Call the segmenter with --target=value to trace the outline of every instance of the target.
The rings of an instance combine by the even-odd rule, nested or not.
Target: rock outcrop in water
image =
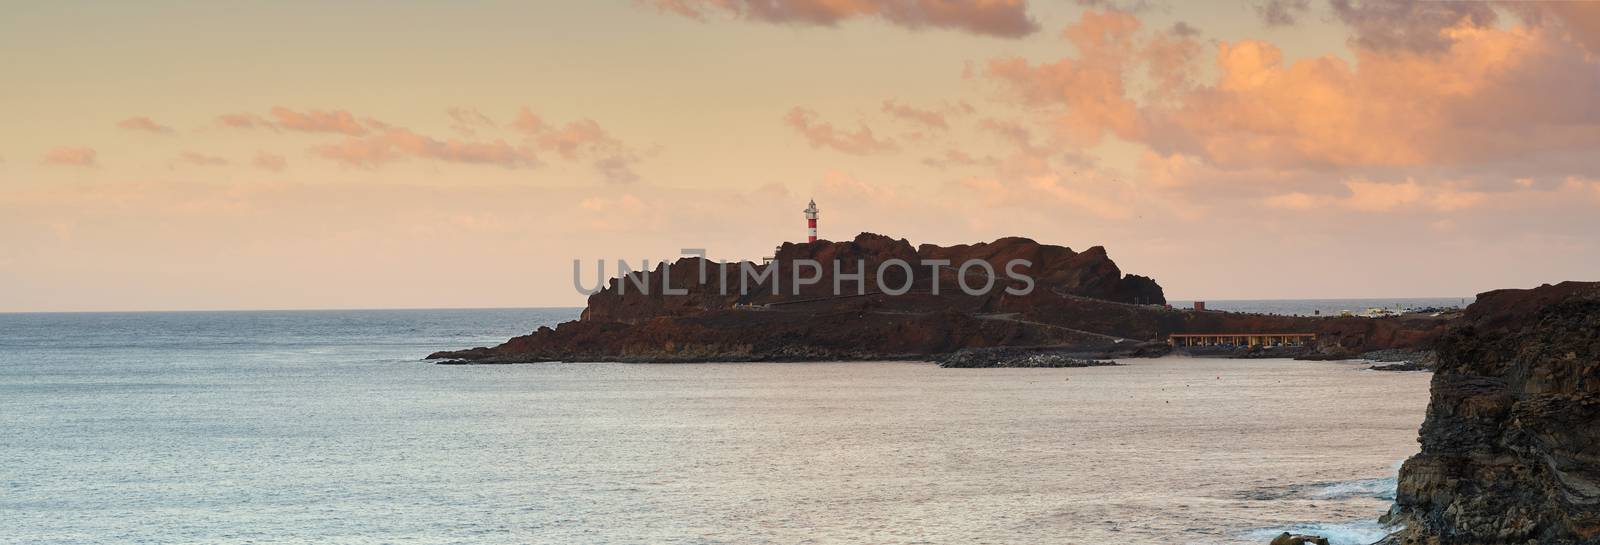
[[[1600,283],[1569,282],[1530,290],[1501,290],[1481,294],[1458,324],[1437,343],[1438,361],[1427,418],[1420,431],[1421,452],[1406,462],[1401,469],[1395,510],[1387,519],[1407,526],[1384,543],[1429,545],[1488,544],[1600,545]]]
[[[1271,541],[1268,545],[1329,545],[1329,540],[1321,536],[1294,534],[1284,532]]]
[[[641,362],[850,360],[924,358],[966,348],[1047,346],[1091,358],[1146,356],[1165,354],[1164,335],[1176,332],[1317,333],[1320,353],[1352,355],[1375,349],[1424,347],[1442,332],[1445,320],[1426,318],[1317,318],[1177,310],[1166,307],[1163,289],[1151,278],[1124,274],[1100,246],[1080,252],[1013,236],[988,243],[943,247],[864,233],[847,242],[784,243],[776,252],[774,277],[751,281],[743,271],[749,263],[721,266],[695,257],[612,279],[604,289],[591,295],[580,319],[509,340],[501,346],[435,353],[430,358],[480,364],[546,361],[630,361]],[[977,289],[990,278],[981,267],[960,268],[973,259],[987,264],[997,278],[992,288],[977,295],[962,292],[961,281]],[[1008,276],[1008,264],[1020,259],[1032,263],[1014,270],[1033,281],[1031,293],[1017,294],[1005,290],[1027,285]],[[880,265],[898,259],[911,264],[909,271]],[[796,265],[805,259],[822,263],[820,272]],[[817,281],[795,289],[794,273]],[[923,264],[925,259],[949,263],[935,268]]]
[[[1112,361],[1092,359],[1079,354],[1046,348],[995,347],[997,348],[968,348],[934,358],[934,361],[944,368],[1068,368],[1110,366],[1118,365]]]

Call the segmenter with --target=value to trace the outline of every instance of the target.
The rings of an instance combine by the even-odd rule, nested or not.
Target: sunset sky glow
[[[589,2],[12,3],[0,21],[0,311],[577,306],[571,260],[675,258],[680,248],[707,248],[714,259],[760,259],[781,241],[804,241],[806,201],[817,200],[822,239],[843,240],[865,230],[944,246],[1019,235],[1079,250],[1103,244],[1124,271],[1153,276],[1173,299],[1452,296],[1566,280],[1600,280],[1600,3],[1479,3],[1276,0],[1229,2],[958,0],[608,0]]]

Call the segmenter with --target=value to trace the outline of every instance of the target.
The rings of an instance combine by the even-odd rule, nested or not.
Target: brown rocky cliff
[[[926,244],[914,248],[908,241],[864,232],[851,241],[782,244],[776,252],[778,294],[773,294],[771,283],[752,283],[748,294],[740,295],[744,265],[758,266],[752,263],[729,263],[726,267],[696,258],[683,258],[674,262],[657,264],[648,275],[635,271],[632,279],[612,278],[603,290],[590,296],[582,320],[639,323],[663,316],[683,316],[730,308],[737,304],[758,305],[808,300],[834,296],[834,262],[847,274],[863,273],[862,292],[879,292],[878,269],[885,262],[897,258],[912,266],[911,291],[924,294],[934,289],[934,275],[920,260],[949,260],[951,265],[940,267],[937,279],[941,294],[959,294],[957,267],[973,258],[989,263],[997,280],[988,297],[972,302],[978,307],[997,308],[1008,284],[1005,266],[1016,258],[1033,263],[1017,270],[1035,279],[1035,290],[1116,302],[1162,304],[1166,301],[1160,286],[1146,276],[1124,275],[1099,245],[1080,253],[1066,247],[1042,244],[1026,238],[1008,237],[989,243],[944,247]],[[819,281],[794,289],[795,262],[806,259],[822,263]],[[882,285],[898,290],[907,281],[901,268],[887,267]],[[981,269],[968,270],[968,284],[975,287],[984,284]],[[841,281],[844,294],[858,293],[857,280]],[[665,278],[672,289],[685,291],[685,295],[666,295],[661,279]],[[647,281],[649,294],[644,293],[634,280]],[[802,276],[810,277],[812,270],[801,269]],[[862,271],[856,271],[857,264],[865,264]]]
[[[1383,348],[1422,348],[1441,332],[1445,320],[1413,319],[1317,318],[1186,311],[1165,308],[1161,287],[1149,278],[1124,274],[1100,246],[1080,252],[1015,236],[973,245],[913,247],[907,240],[865,233],[850,241],[785,244],[776,251],[778,293],[766,282],[741,295],[742,265],[723,267],[693,257],[659,265],[650,273],[612,279],[607,288],[592,295],[581,319],[521,336],[496,347],[436,353],[429,357],[490,361],[670,361],[835,360],[925,357],[965,348],[1050,345],[1098,356],[1162,353],[1157,344],[1169,333],[1316,333],[1326,348],[1339,356]],[[969,260],[982,260],[994,270],[997,281],[989,291],[974,296],[959,289],[959,265]],[[904,260],[913,268],[909,292],[900,296],[879,292],[878,265],[892,259]],[[804,259],[821,263],[820,281],[793,292],[793,264]],[[1034,281],[1033,291],[1023,296],[1006,292],[1023,283],[1007,278],[1007,263],[1020,259],[1032,264],[1017,270]],[[834,263],[847,275],[863,264],[864,288],[843,281],[841,295],[834,295]],[[895,291],[906,283],[903,268],[886,267],[883,286]],[[981,267],[967,271],[968,285],[976,287],[987,283]],[[949,260],[937,273],[919,263],[923,260]],[[650,290],[645,294],[633,280],[649,278]],[[661,287],[663,277],[675,293],[669,296]]]
[[[1439,366],[1432,382],[1428,414],[1420,432],[1421,451],[1401,468],[1396,508],[1389,520],[1408,525],[1387,543],[1442,545],[1555,544],[1600,545],[1600,283],[1570,282],[1528,290],[1501,290],[1481,294],[1459,323],[1438,341]]]

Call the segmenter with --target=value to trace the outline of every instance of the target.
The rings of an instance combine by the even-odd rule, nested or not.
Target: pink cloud
[[[251,163],[257,168],[273,172],[281,172],[287,168],[287,161],[283,156],[264,152],[258,152]]]
[[[225,127],[251,129],[260,128],[316,133],[332,133],[353,136],[363,136],[369,133],[372,127],[381,130],[388,128],[387,124],[370,119],[364,124],[348,111],[340,110],[323,111],[319,110],[296,111],[282,106],[274,106],[266,117],[251,113],[224,114],[217,118],[217,123]]]
[[[542,148],[552,150],[569,160],[576,158],[580,151],[611,148],[620,144],[592,120],[586,119],[569,123],[559,129],[548,130],[538,135],[538,142]]]
[[[603,128],[600,124],[590,119],[576,120],[559,127],[548,123],[524,106],[510,124],[512,128],[523,133],[539,149],[553,152],[565,160],[572,161],[587,160],[592,168],[608,182],[622,184],[636,181],[640,178],[633,167],[640,161],[637,153]]]
[[[1376,182],[1364,179],[1352,179],[1343,182],[1348,195],[1316,195],[1303,192],[1293,192],[1267,196],[1262,202],[1269,207],[1299,210],[1307,210],[1321,208],[1339,208],[1362,212],[1387,212],[1399,210],[1445,212],[1451,212],[1479,206],[1487,201],[1488,194],[1482,192],[1458,189],[1447,184],[1422,184],[1413,179],[1395,183]]]
[[[529,108],[524,107],[519,110],[517,115],[511,124],[512,128],[530,135],[536,135],[542,133],[546,128],[544,121],[538,116],[532,113]]]
[[[117,127],[129,130],[143,131],[160,134],[169,134],[173,132],[173,128],[159,124],[150,118],[142,116],[138,116],[125,119],[117,123]]]
[[[1047,116],[1068,145],[1091,146],[1107,136],[1147,145],[1160,155],[1187,154],[1224,169],[1390,167],[1463,164],[1555,153],[1574,153],[1600,146],[1600,110],[1594,109],[1592,96],[1600,96],[1600,58],[1588,53],[1565,25],[1483,26],[1477,16],[1465,16],[1440,29],[1437,19],[1410,23],[1382,22],[1388,11],[1360,11],[1361,39],[1351,41],[1354,63],[1333,55],[1286,62],[1277,46],[1261,41],[1220,42],[1214,49],[1215,80],[1194,82],[1202,52],[1190,33],[1167,31],[1141,35],[1139,20],[1124,12],[1089,12],[1062,33],[1078,50],[1077,56],[1035,65],[1017,57],[991,60],[986,73],[1010,92],[1018,104]],[[1431,23],[1439,41],[1419,37]],[[1133,77],[1142,69],[1149,77]]]
[[[58,147],[48,151],[42,158],[42,162],[48,165],[67,166],[92,167],[97,165],[97,151],[88,147]]]
[[[1108,132],[1124,139],[1138,139],[1143,131],[1138,104],[1128,96],[1124,73],[1135,60],[1134,35],[1141,26],[1137,18],[1125,12],[1089,12],[1085,13],[1080,21],[1066,28],[1061,35],[1078,49],[1081,56],[1035,66],[1019,57],[990,60],[987,71],[990,76],[1007,84],[1024,105],[1036,108],[1062,108],[1055,121],[1060,132],[1077,144],[1094,145]]]
[[[854,131],[837,130],[830,122],[818,121],[816,112],[796,106],[783,118],[786,124],[806,139],[810,146],[817,149],[828,148],[848,154],[861,155],[896,152],[900,148],[890,140],[876,138],[870,128],[863,125]]]
[[[531,152],[511,146],[502,140],[487,142],[467,141],[453,138],[442,140],[418,134],[408,129],[390,128],[381,133],[364,137],[351,137],[340,143],[317,146],[311,149],[314,155],[350,166],[371,168],[405,157],[413,157],[455,163],[496,165],[506,168],[527,168],[537,166],[538,162]]]
[[[992,165],[997,161],[991,157],[977,157],[965,151],[954,149],[948,149],[938,156],[925,158],[923,164],[942,170],[958,167],[965,167],[987,165]]]
[[[309,110],[305,112],[298,112],[279,106],[271,109],[269,113],[276,121],[276,126],[285,129],[309,132],[341,133],[352,136],[361,136],[368,133],[368,129],[347,111],[340,110],[332,111]]]
[[[217,123],[222,126],[233,128],[268,128],[277,129],[270,122],[258,115],[246,113],[238,113],[236,114],[225,114],[218,116]]]
[[[1554,18],[1560,20],[1572,39],[1583,44],[1592,55],[1600,55],[1600,4],[1589,2],[1544,2],[1540,3],[1529,3],[1528,7],[1546,10]]]
[[[187,151],[181,154],[174,162],[200,166],[224,166],[230,164],[226,158]]]
[[[891,100],[886,100],[882,106],[882,110],[892,116],[931,128],[942,130],[948,129],[948,124],[943,114],[936,111],[916,108],[908,105],[903,105]]]
[[[487,116],[475,109],[455,107],[447,109],[447,113],[452,120],[452,129],[464,135],[471,136],[476,135],[478,129],[496,127],[496,123]]]
[[[745,20],[782,24],[833,26],[846,19],[875,17],[903,27],[915,29],[928,27],[960,30],[976,34],[1012,38],[1028,35],[1036,31],[1038,26],[1027,13],[1027,3],[1023,0],[646,0],[661,11],[704,21],[712,13],[721,13]]]

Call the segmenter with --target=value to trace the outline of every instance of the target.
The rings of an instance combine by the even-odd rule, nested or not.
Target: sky
[[[1183,2],[1139,0],[597,0],[590,2],[2,2],[0,41],[0,311],[57,311],[580,306],[572,262],[591,277],[596,260],[659,261],[702,247],[715,259],[759,259],[783,241],[804,241],[806,201],[816,199],[822,239],[845,240],[865,231],[947,246],[1018,235],[1079,250],[1102,245],[1125,272],[1153,276],[1173,299],[1465,296],[1492,289],[1600,277],[1600,2],[1503,3],[1282,0]]]

